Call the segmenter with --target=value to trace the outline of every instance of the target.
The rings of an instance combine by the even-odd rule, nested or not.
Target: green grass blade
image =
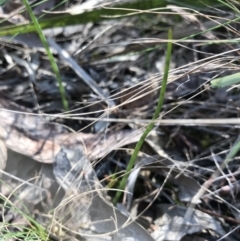
[[[164,99],[167,83],[169,69],[172,50],[172,41],[171,43],[172,37],[172,33],[171,28],[168,32],[168,39],[169,41],[167,45],[167,52],[164,70],[164,74],[162,84],[159,95],[158,104],[151,121],[148,125],[146,129],[140,139],[136,145],[136,146],[130,160],[125,173],[120,183],[119,188],[120,189],[116,194],[113,203],[116,204],[121,196],[122,192],[122,191],[125,187],[129,174],[135,163],[138,154],[146,138],[150,132],[154,127],[154,123],[153,120],[156,120],[159,116],[164,100]]]
[[[221,88],[233,85],[240,84],[240,73],[237,73],[223,77],[217,78],[213,80],[210,82],[212,87],[215,88]]]
[[[61,14],[54,14],[51,16],[48,15],[46,19],[40,19],[38,22],[38,26],[42,29],[67,26],[81,24],[85,24],[91,22],[97,22],[118,17],[127,17],[128,15],[133,13],[137,15],[142,14],[146,14],[145,10],[149,10],[154,9],[155,13],[156,11],[160,12],[165,10],[156,10],[159,8],[163,8],[170,4],[168,0],[137,0],[133,1],[129,1],[128,3],[119,4],[114,6],[110,6],[113,8],[106,8],[96,9],[78,14],[63,13]],[[14,26],[5,26],[0,29],[0,36],[13,35],[21,33],[25,33],[34,32],[38,31],[36,26],[34,22],[33,23]],[[204,0],[200,1],[184,0],[181,1],[176,1],[176,6],[181,6],[190,7],[194,9],[205,9],[208,5],[212,7],[218,7],[223,5],[217,1],[213,0]],[[133,11],[136,10],[144,10],[142,11]]]
[[[0,6],[1,6],[5,4],[7,0],[0,0]]]
[[[32,10],[30,4],[29,6],[28,0],[23,0],[23,2],[32,20],[36,30],[38,33],[43,45],[45,48],[50,62],[52,66],[52,68],[56,76],[57,81],[59,86],[59,89],[62,101],[63,106],[65,110],[68,110],[68,103],[63,85],[61,80],[60,73],[58,67],[50,50],[49,46],[40,26],[37,19],[34,14]]]

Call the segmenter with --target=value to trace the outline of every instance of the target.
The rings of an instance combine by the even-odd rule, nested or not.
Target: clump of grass
[[[15,193],[11,194],[22,204],[23,208],[23,210],[21,210],[13,203],[8,198],[1,195],[1,205],[0,203],[1,210],[4,210],[4,213],[2,213],[2,217],[3,221],[2,220],[1,226],[0,239],[7,240],[13,239],[22,240],[26,240],[26,238],[29,240],[48,240],[49,233],[48,232],[45,228],[32,217],[27,208],[18,197]],[[15,222],[11,223],[7,222],[4,222],[5,217],[4,219],[5,212],[8,213],[8,212],[12,212],[18,215],[20,220],[24,220],[24,222],[22,223]]]

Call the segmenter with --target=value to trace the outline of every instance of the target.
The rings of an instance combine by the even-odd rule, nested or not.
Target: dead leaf
[[[5,221],[5,216],[10,215],[14,216],[8,221],[13,223],[11,224],[17,223],[17,219],[23,220],[22,226],[26,227],[29,223],[27,219],[23,214],[24,213],[27,215],[32,215],[37,205],[47,199],[47,202],[51,203],[49,198],[51,191],[52,193],[51,195],[55,195],[57,188],[52,192],[50,188],[56,182],[52,173],[51,172],[50,165],[44,165],[38,162],[33,161],[32,159],[26,156],[8,150],[8,157],[5,170],[2,173],[1,181],[2,185],[1,190],[2,197],[1,210],[5,210],[2,214]]]
[[[209,215],[205,213],[195,209],[191,222],[187,222],[184,218],[187,208],[179,206],[175,206],[168,204],[161,204],[157,206],[158,218],[153,222],[160,227],[159,229],[153,232],[152,236],[154,237],[156,241],[166,241],[164,240],[173,241],[178,241],[186,235],[188,234],[192,234],[200,232],[205,229],[213,231],[221,236],[225,236],[225,232],[219,222]]]
[[[179,196],[178,194],[179,199],[183,202],[188,202],[192,200],[192,199],[200,189],[200,186],[197,181],[189,176],[182,174],[179,176],[178,177],[178,172],[175,176],[175,177],[170,178],[170,179],[174,184],[178,186],[179,190]]]
[[[118,239],[124,241],[129,240],[148,241],[153,241],[150,235],[139,225],[134,221],[123,215],[106,199],[107,195],[105,191],[101,187],[100,183],[88,160],[80,148],[73,150],[79,155],[73,155],[75,158],[68,160],[68,151],[72,155],[73,149],[69,149],[63,148],[58,154],[55,159],[54,169],[54,173],[59,184],[66,190],[67,207],[63,198],[63,203],[56,209],[60,214],[69,214],[65,224],[68,228],[69,232],[74,231],[82,236],[87,238],[88,236],[86,232],[88,230],[95,230],[96,235],[91,235],[91,238],[95,236],[97,238],[100,234],[105,235],[112,240]]]

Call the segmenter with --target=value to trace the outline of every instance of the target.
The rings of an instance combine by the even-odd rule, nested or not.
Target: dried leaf
[[[162,204],[157,206],[158,210],[158,217],[154,223],[159,226],[159,229],[155,231],[152,235],[156,241],[164,241],[166,240],[171,241],[176,241],[181,240],[181,238],[188,234],[192,234],[200,232],[205,229],[213,231],[221,236],[225,236],[225,232],[221,226],[221,224],[212,217],[205,213],[195,209],[191,222],[187,222],[184,218],[187,208],[178,206],[173,206],[169,204]]]
[[[27,215],[32,215],[33,211],[35,210],[35,206],[42,202],[50,195],[50,187],[55,181],[54,177],[51,173],[50,165],[41,166],[42,164],[34,161],[30,158],[25,156],[9,150],[7,164],[5,170],[2,175],[1,179],[2,183],[1,191],[2,197],[6,198],[6,203],[2,203],[1,207],[6,209],[3,215],[5,220],[5,215],[13,215],[15,223],[18,218],[23,218],[25,221],[24,225],[29,224],[22,213],[23,212]],[[52,201],[48,199],[47,202]],[[56,193],[56,189],[54,192]]]
[[[174,184],[178,186],[179,190],[179,199],[183,202],[188,202],[192,200],[192,199],[196,194],[199,191],[200,187],[200,186],[197,181],[190,177],[183,174],[176,178],[171,178],[171,182],[172,180]],[[177,173],[176,176],[178,175]]]
[[[79,157],[75,154],[74,160],[70,162],[67,154],[69,150],[65,148],[58,153],[55,159],[54,173],[60,185],[64,188],[66,192],[68,203],[67,207],[63,205],[60,205],[61,213],[66,213],[71,214],[65,225],[71,230],[87,238],[87,231],[88,229],[95,230],[96,240],[100,234],[104,234],[111,240],[136,240],[141,241],[153,240],[149,234],[139,225],[135,222],[128,223],[128,218],[123,215],[107,200],[105,191],[101,189],[101,185],[97,178],[95,173],[92,168],[90,163],[84,155],[83,151],[75,150]],[[83,205],[85,207],[84,210],[80,207]],[[79,172],[81,173],[79,180]],[[87,230],[83,230],[86,226]],[[69,197],[73,197],[70,200]]]

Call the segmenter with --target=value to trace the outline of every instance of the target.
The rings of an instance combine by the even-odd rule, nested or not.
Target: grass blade
[[[164,70],[164,74],[162,84],[159,95],[158,104],[154,114],[152,118],[152,121],[148,124],[146,129],[140,139],[136,145],[136,146],[130,160],[125,173],[120,183],[119,188],[120,189],[116,194],[113,203],[116,204],[121,196],[122,192],[122,191],[125,187],[129,174],[135,163],[138,153],[140,150],[146,138],[150,132],[154,127],[154,123],[153,121],[157,119],[159,116],[163,104],[167,83],[169,69],[172,50],[172,41],[171,43],[172,37],[172,33],[171,28],[168,32],[168,39],[169,41],[167,45],[167,52]]]
[[[213,80],[210,82],[212,87],[215,88],[221,88],[233,85],[240,84],[240,73],[237,73],[223,77],[217,78]]]
[[[95,23],[101,21],[118,17],[119,18],[128,17],[133,14],[137,15],[149,13],[151,9],[160,13],[167,9],[159,9],[164,8],[170,3],[166,0],[136,0],[134,1],[130,1],[126,3],[120,4],[115,5],[110,8],[106,8],[95,9],[91,11],[87,11],[82,13],[77,13],[71,14],[71,12],[67,12],[59,14],[54,14],[51,16],[48,15],[45,19],[41,19],[37,22],[41,29],[45,29],[59,27],[81,24],[85,24],[91,22]],[[34,32],[38,31],[36,26],[34,22],[33,23],[14,26],[9,26],[1,27],[0,32],[0,36],[13,35],[21,33],[25,33]],[[180,6],[189,7],[195,9],[205,9],[208,5],[212,7],[218,7],[224,5],[214,0],[190,1],[192,0],[183,0],[181,1],[176,1],[175,5]]]
[[[68,100],[67,102],[65,91],[61,80],[60,73],[58,67],[50,50],[49,46],[40,26],[37,19],[34,14],[28,1],[29,0],[23,0],[23,2],[32,20],[36,30],[38,33],[43,45],[46,50],[49,60],[52,66],[52,68],[56,76],[57,81],[59,86],[59,89],[62,101],[63,106],[65,110],[68,110]]]

